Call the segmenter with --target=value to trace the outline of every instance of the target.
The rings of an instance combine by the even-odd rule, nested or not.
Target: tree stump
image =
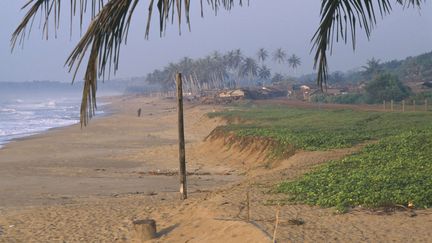
[[[156,233],[156,221],[151,219],[147,219],[145,220],[137,220],[133,221],[134,233],[135,238],[136,242],[144,242],[144,241],[156,238],[157,234]]]

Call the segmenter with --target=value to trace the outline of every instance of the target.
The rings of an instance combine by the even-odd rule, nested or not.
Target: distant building
[[[217,97],[224,98],[238,98],[245,97],[246,95],[245,91],[241,89],[238,89],[234,90],[227,90],[223,91],[217,95],[219,96]]]

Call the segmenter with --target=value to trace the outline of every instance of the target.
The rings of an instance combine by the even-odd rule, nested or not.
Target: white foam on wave
[[[49,118],[47,119],[40,119],[36,121],[33,122],[34,125],[37,125],[41,127],[49,128],[65,126],[74,124],[78,122],[80,120],[76,119],[71,119],[53,118]]]
[[[0,108],[0,112],[11,113],[16,112],[16,109],[10,108],[2,108],[1,110]]]
[[[71,125],[76,124],[80,121],[77,119],[72,120],[72,119],[67,120],[65,119],[59,119],[55,118],[53,119],[49,118],[47,119],[41,119],[29,120],[25,122],[18,123],[13,127],[6,127],[5,130],[0,129],[0,144],[7,143],[14,139],[34,135],[39,133],[44,132],[50,129],[58,127],[62,127]]]
[[[25,101],[19,99],[15,100],[12,100],[12,103],[5,103],[2,107],[0,103],[0,149],[2,144],[6,144],[15,139],[41,133],[50,129],[59,127],[63,127],[79,123],[79,100],[61,99],[52,99]],[[100,115],[105,112],[98,110],[95,115]],[[105,102],[102,106],[107,104]]]
[[[51,100],[50,100],[46,102],[35,103],[37,104],[32,105],[32,107],[37,108],[55,108],[57,105],[55,101]]]
[[[112,104],[112,102],[98,102],[98,106],[100,107]]]
[[[56,107],[56,102],[54,101],[48,101],[45,105],[48,107]]]
[[[30,115],[34,115],[36,113],[32,111],[17,111],[16,113],[20,115],[28,115],[26,116]]]

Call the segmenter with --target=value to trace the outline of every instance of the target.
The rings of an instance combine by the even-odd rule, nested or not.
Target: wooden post
[[[384,99],[383,104],[383,108],[385,112],[386,109],[386,101]]]
[[[394,103],[392,99],[391,102],[391,110],[393,113],[394,110],[393,105]]]
[[[416,102],[417,101],[413,100],[413,110],[416,111]]]
[[[157,234],[156,233],[156,224],[155,220],[149,219],[145,220],[137,220],[133,221],[133,223],[135,242],[139,242],[139,243],[147,241],[156,238]]]
[[[178,116],[178,126],[179,148],[179,160],[180,166],[179,170],[180,184],[180,196],[181,200],[187,199],[187,194],[186,171],[185,146],[184,131],[184,127],[183,104],[183,96],[182,81],[182,77],[181,73],[177,73],[176,77],[177,89],[177,94]]]
[[[402,100],[402,112],[406,111],[405,110],[405,100]]]

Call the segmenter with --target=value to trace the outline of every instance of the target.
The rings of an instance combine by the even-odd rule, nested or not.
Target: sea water
[[[32,97],[27,94],[26,96],[18,97],[15,95],[6,95],[0,96],[0,148],[5,144],[15,139],[37,134],[52,128],[61,127],[79,123],[80,99],[79,95],[65,95]],[[97,114],[101,114],[104,112],[99,110]]]

